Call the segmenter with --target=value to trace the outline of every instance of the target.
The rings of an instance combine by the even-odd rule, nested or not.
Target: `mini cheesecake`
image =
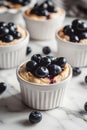
[[[5,46],[18,43],[19,42],[23,40],[25,39],[23,38],[25,38],[27,34],[26,35],[26,30],[19,26],[14,24],[13,22],[9,22],[8,24],[4,22],[0,22],[0,46]]]
[[[29,4],[31,0],[21,0],[23,1],[17,0],[4,0],[0,2],[0,10],[3,9],[3,10],[8,9],[18,9],[28,5]]]
[[[35,54],[37,55],[33,55],[31,58],[31,60],[26,63],[25,63],[21,66],[19,70],[19,74],[23,80],[36,84],[44,85],[48,84],[51,84],[58,83],[66,79],[70,74],[70,68],[66,60],[66,58],[62,57],[55,58],[51,56],[47,56],[43,57],[39,54]]]
[[[63,27],[63,28],[58,31],[58,35],[62,40],[71,42],[76,43],[87,44],[87,24],[84,22],[78,19],[74,19],[76,20],[73,20],[71,25],[67,25]]]
[[[46,1],[40,4],[34,4],[36,5],[32,8],[30,8],[25,11],[25,15],[26,15],[30,18],[36,20],[45,20],[52,19],[56,19],[60,16],[58,15],[62,15],[64,12],[62,9],[55,6],[52,1],[48,0],[49,1],[46,0]]]

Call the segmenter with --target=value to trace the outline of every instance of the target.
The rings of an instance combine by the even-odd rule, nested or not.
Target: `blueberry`
[[[6,26],[8,25],[4,22],[0,22],[0,27],[2,26]]]
[[[55,63],[55,59],[57,59],[52,56],[46,56],[51,60],[51,64],[54,64]]]
[[[85,76],[85,83],[87,83],[87,76]]]
[[[13,22],[9,22],[8,25],[8,27],[12,27],[11,26],[15,28],[16,30],[16,26]]]
[[[61,58],[56,58],[55,60],[55,64],[60,66],[63,67],[66,65],[67,61],[65,57],[59,57]]]
[[[39,78],[44,78],[48,77],[49,71],[46,67],[40,66],[35,70],[35,76]]]
[[[50,64],[51,64],[51,59],[47,57],[42,57],[40,61],[40,65],[42,66],[46,66]]]
[[[42,114],[41,113],[37,111],[34,111],[30,113],[29,117],[29,121],[32,123],[37,123],[41,121],[42,119]]]
[[[73,76],[77,76],[81,74],[81,71],[79,67],[74,67],[73,70]]]
[[[14,39],[18,39],[21,38],[21,33],[16,31],[13,32]]]
[[[87,39],[87,32],[82,32],[84,33],[79,33],[79,39]]]
[[[26,50],[26,55],[30,54],[32,50],[31,47],[28,46]]]
[[[87,112],[87,101],[84,106],[85,111]]]
[[[9,29],[7,27],[1,26],[0,29],[0,35],[4,36],[4,35],[9,33]]]
[[[45,2],[43,3],[38,7],[42,9],[47,9],[48,8],[48,4]]]
[[[14,40],[13,36],[9,34],[8,34],[4,36],[2,40],[4,42],[10,42]]]
[[[36,62],[32,60],[32,61],[27,62],[26,65],[26,70],[32,72],[30,73],[34,73],[34,72],[38,65],[37,62]]]
[[[51,51],[50,47],[46,46],[45,46],[42,51],[43,51],[44,54],[49,55],[47,54],[51,53]]]
[[[0,94],[1,94],[6,90],[7,86],[4,82],[1,82],[0,85]]]
[[[74,32],[74,31],[70,25],[68,25],[64,27],[63,30],[64,34],[70,36],[75,33]]]
[[[48,16],[49,14],[48,10],[44,9],[41,9],[38,14],[40,16]]]
[[[77,26],[77,30],[79,33],[82,32],[87,32],[87,24],[83,22],[81,24],[80,22]]]
[[[15,26],[7,26],[10,32],[13,32],[17,30],[13,27]]]
[[[72,21],[72,27],[75,31],[77,29],[77,25],[82,23],[82,21],[78,19],[76,19]]]
[[[32,60],[37,61],[35,62],[40,63],[40,61],[42,57],[40,54],[36,54],[32,56],[31,59]]]
[[[53,64],[52,64],[48,66],[49,71],[49,75],[52,76],[52,77],[57,75],[61,73],[62,71],[61,67],[57,65]]]
[[[71,35],[70,37],[70,41],[73,42],[79,42],[79,37],[75,35]]]

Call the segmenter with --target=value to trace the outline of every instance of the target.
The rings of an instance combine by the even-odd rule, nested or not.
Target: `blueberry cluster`
[[[72,25],[68,25],[63,28],[63,30],[64,34],[69,36],[70,37],[70,41],[73,42],[78,42],[82,39],[87,39],[87,24],[86,23],[81,21],[82,20],[76,19],[72,21]]]
[[[7,24],[8,23],[2,22],[0,22],[0,40],[4,42],[10,42],[14,40],[15,39],[17,39],[21,38],[21,33],[17,31],[17,28],[15,24],[11,22]]]
[[[51,0],[47,0],[41,4],[40,5],[36,4],[35,5],[31,11],[30,13],[33,14],[35,14],[39,16],[49,16],[49,13],[53,12],[56,13],[57,12],[56,8]]]
[[[26,70],[30,72],[34,75],[39,78],[44,78],[49,77],[47,78],[52,78],[57,75],[61,73],[64,69],[64,65],[65,66],[67,62],[66,58],[62,57],[58,58],[54,58],[53,56],[46,56],[42,57],[40,54],[36,54],[32,56],[30,61],[26,63]]]
[[[5,1],[12,2],[14,4],[19,4],[23,6],[24,6],[30,3],[32,1],[30,0],[7,0]]]

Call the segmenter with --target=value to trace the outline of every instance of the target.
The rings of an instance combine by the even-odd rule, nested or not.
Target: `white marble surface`
[[[84,104],[87,100],[87,84],[85,84],[84,79],[85,75],[87,75],[87,68],[81,68],[82,72],[80,76],[72,78],[72,79],[66,91],[63,103],[63,107],[48,111],[42,111],[43,118],[41,122],[37,124],[33,125],[31,125],[28,121],[29,113],[33,110],[29,108],[22,103],[21,97],[19,84],[16,78],[16,69],[6,70],[0,70],[0,82],[4,81],[5,82],[9,85],[8,86],[5,92],[1,95],[0,96],[0,130],[25,130],[23,129],[28,130],[52,130],[87,130],[87,114],[84,110]],[[52,52],[55,56],[57,51],[57,46],[55,41],[41,42],[36,41],[32,41],[29,43],[33,51],[32,52],[29,56],[28,58],[30,58],[31,55],[35,53],[42,53],[42,48],[43,46],[48,45],[51,47],[52,51]],[[65,23],[72,19],[66,19]]]

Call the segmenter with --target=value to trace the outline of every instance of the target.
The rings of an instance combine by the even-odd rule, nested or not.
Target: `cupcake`
[[[30,61],[28,61],[20,65],[17,70],[17,77],[20,84],[21,90],[22,98],[25,104],[35,109],[43,110],[47,110],[55,108],[61,106],[62,104],[63,99],[66,86],[67,86],[69,81],[70,81],[71,75],[72,74],[70,65],[67,63],[66,58],[62,57],[55,58],[52,56],[46,56],[44,57],[39,54],[36,54],[32,56]]]
[[[14,24],[18,24],[22,26],[25,26],[25,24],[24,20],[22,16],[22,11],[24,11],[28,6],[29,8],[31,0],[20,0],[22,1],[18,0],[2,0],[4,1],[1,0],[0,3],[0,19],[4,20],[2,21],[11,22],[9,21],[14,22],[16,23]],[[21,20],[16,20],[19,19]]]
[[[87,24],[84,22],[78,19],[74,19],[76,20],[73,20],[71,25],[67,25],[57,31],[56,36],[57,41],[58,45],[58,55],[61,56],[65,56],[70,64],[75,67],[82,67],[87,66]]]
[[[15,23],[9,22],[11,23],[0,22],[0,68],[10,68],[15,67],[20,64],[20,63],[24,61],[26,52],[26,48],[29,41],[29,35],[26,29],[23,28],[18,25],[13,24]]]
[[[29,30],[31,38],[33,39],[42,40],[47,40],[55,38],[55,32],[58,27],[60,27],[65,17],[65,11],[61,8],[55,6],[52,1],[48,0],[44,1],[44,2],[40,4],[36,3],[38,4],[35,4],[35,6],[26,10],[25,10],[24,14],[24,18],[27,26],[28,31]]]

